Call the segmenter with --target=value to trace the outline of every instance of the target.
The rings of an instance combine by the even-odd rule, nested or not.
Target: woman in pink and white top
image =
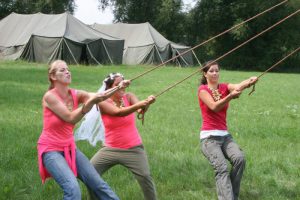
[[[81,196],[80,187],[77,181],[76,177],[81,179],[95,195],[99,199],[115,200],[119,199],[106,183],[102,179],[86,157],[76,146],[74,141],[73,130],[76,123],[81,120],[86,113],[96,104],[106,99],[116,91],[128,85],[129,81],[122,82],[119,87],[113,89],[102,94],[89,93],[81,90],[77,90],[69,88],[71,81],[71,73],[66,63],[61,60],[56,60],[49,66],[48,73],[48,77],[51,84],[48,90],[43,97],[42,103],[43,107],[43,129],[38,141],[38,152],[39,170],[43,184],[48,177],[53,177],[54,179],[64,191],[64,199],[77,200],[81,200]],[[80,108],[79,104],[84,104]]]
[[[134,175],[142,189],[145,199],[150,200],[156,200],[156,191],[150,172],[147,156],[143,146],[141,137],[138,132],[135,122],[135,112],[145,112],[150,105],[155,101],[155,96],[149,96],[146,100],[139,101],[138,99],[134,94],[125,92],[125,89],[121,89],[115,93],[108,99],[98,104],[101,111],[102,118],[105,129],[105,135],[104,146],[95,154],[91,160],[91,162],[99,173],[101,175],[110,168],[118,164],[122,165],[131,171]],[[122,74],[118,73],[112,73],[104,80],[105,90],[107,90],[119,84],[124,78]]]
[[[237,200],[239,195],[240,184],[245,166],[245,160],[243,152],[233,140],[227,128],[226,115],[229,103],[232,99],[238,98],[242,91],[257,82],[257,77],[252,77],[238,84],[224,83],[219,83],[219,71],[220,69],[218,63],[210,61],[204,65],[203,74],[201,81],[201,84],[198,90],[198,98],[202,116],[202,125],[200,133],[201,145],[202,154],[207,158],[214,169],[218,199],[221,200]],[[226,160],[229,160],[232,165],[231,171],[229,172]]]

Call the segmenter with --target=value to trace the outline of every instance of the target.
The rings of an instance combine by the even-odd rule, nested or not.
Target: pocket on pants
[[[207,158],[210,163],[214,168],[218,168],[223,163],[220,163],[220,161],[218,157],[218,150],[215,148],[219,148],[216,141],[208,138],[209,139],[204,139],[201,144],[201,148],[203,155]]]

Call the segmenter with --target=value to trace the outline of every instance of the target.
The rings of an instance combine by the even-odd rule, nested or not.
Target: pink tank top
[[[43,109],[43,128],[42,132],[38,141],[38,153],[39,171],[43,184],[47,178],[51,176],[47,171],[43,164],[42,159],[42,154],[46,152],[53,151],[63,151],[67,162],[75,175],[77,176],[75,152],[76,147],[73,134],[74,125],[70,123],[64,121],[60,118],[53,112],[49,108],[44,106]],[[77,109],[78,105],[78,98],[77,100],[76,90],[70,88],[69,92],[71,93],[73,101],[73,110]],[[54,89],[50,90],[62,101],[58,94],[57,95]]]
[[[126,149],[134,147],[142,144],[142,141],[135,124],[135,113],[131,113],[131,114],[122,117],[116,116],[112,116],[104,114],[102,114],[102,118],[105,128],[105,146],[116,148]],[[126,94],[122,97],[126,108],[130,105],[127,99]],[[109,98],[108,102],[109,100],[112,104],[113,103]]]
[[[207,85],[201,85],[198,90],[198,96],[199,104],[201,109],[202,117],[202,126],[201,130],[227,130],[227,124],[226,120],[227,110],[230,104],[226,104],[223,108],[223,109],[218,112],[213,112],[215,111],[210,110],[206,104],[202,102],[199,96],[199,92],[202,90],[206,90],[212,97],[212,93],[211,91],[208,87]],[[229,84],[221,83],[218,87],[219,92],[222,94],[221,99],[225,97],[229,94],[228,85]]]

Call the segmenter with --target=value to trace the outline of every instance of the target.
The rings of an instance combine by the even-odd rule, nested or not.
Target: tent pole
[[[51,61],[55,60],[55,55],[59,50],[56,49],[53,53],[52,51],[50,58],[48,58],[48,60],[47,64],[50,64],[51,62]],[[60,47],[63,40],[63,39],[62,37],[59,41],[58,45],[56,46]]]
[[[113,62],[108,52],[104,42],[103,43],[103,39],[101,39],[101,40],[106,52],[111,63],[112,65],[113,63]]]
[[[67,43],[65,40],[65,38],[63,38],[63,40],[65,43],[68,49],[76,64],[79,65],[74,56]]]
[[[185,57],[180,56],[179,58],[181,58],[187,66],[189,65],[188,62],[183,58]],[[181,53],[176,49],[176,51],[179,55]],[[179,64],[180,62],[178,58],[178,60]]]
[[[155,44],[154,46],[157,51],[159,57],[161,61],[162,64],[163,62],[163,61],[160,55],[159,51],[156,46]]]
[[[148,49],[147,56],[145,57],[144,57],[141,64],[144,64],[145,62],[146,57],[148,56],[151,51],[152,51],[154,47],[152,47],[149,51]],[[146,47],[144,46],[138,46],[138,48],[141,47]],[[151,45],[147,45],[145,46],[149,46]]]
[[[92,59],[95,61],[96,61],[97,64],[101,66],[104,66],[99,62],[98,61],[98,60],[94,57],[89,48],[88,43],[86,46],[88,51],[89,51],[90,54]]]
[[[198,59],[194,51],[192,49],[192,52],[195,57],[197,61],[200,66],[201,68],[202,66],[202,65]]]

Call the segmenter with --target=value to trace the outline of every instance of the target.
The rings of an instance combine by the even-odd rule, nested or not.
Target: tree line
[[[163,35],[170,40],[179,43],[191,46],[194,46],[229,28],[281,2],[283,0],[251,0],[195,0],[195,6],[190,9],[185,9],[184,0],[98,0],[99,10],[103,10],[109,6],[113,8],[114,22],[133,23],[140,23],[149,22]],[[270,31],[257,38],[235,52],[227,56],[219,62],[224,67],[222,68],[244,70],[265,70],[287,54],[298,47],[300,43],[300,13],[284,22]],[[249,23],[222,36],[197,49],[196,53],[201,62],[214,59],[222,55],[251,37],[267,28],[288,15],[300,8],[300,0],[289,0],[288,2],[263,15]],[[73,14],[76,8],[75,0],[2,0],[0,3],[0,19],[13,12],[22,13],[33,13],[40,12],[48,14],[52,14],[61,13],[67,11]],[[282,66],[274,69],[274,71],[289,71],[300,72],[300,52],[287,59]]]

